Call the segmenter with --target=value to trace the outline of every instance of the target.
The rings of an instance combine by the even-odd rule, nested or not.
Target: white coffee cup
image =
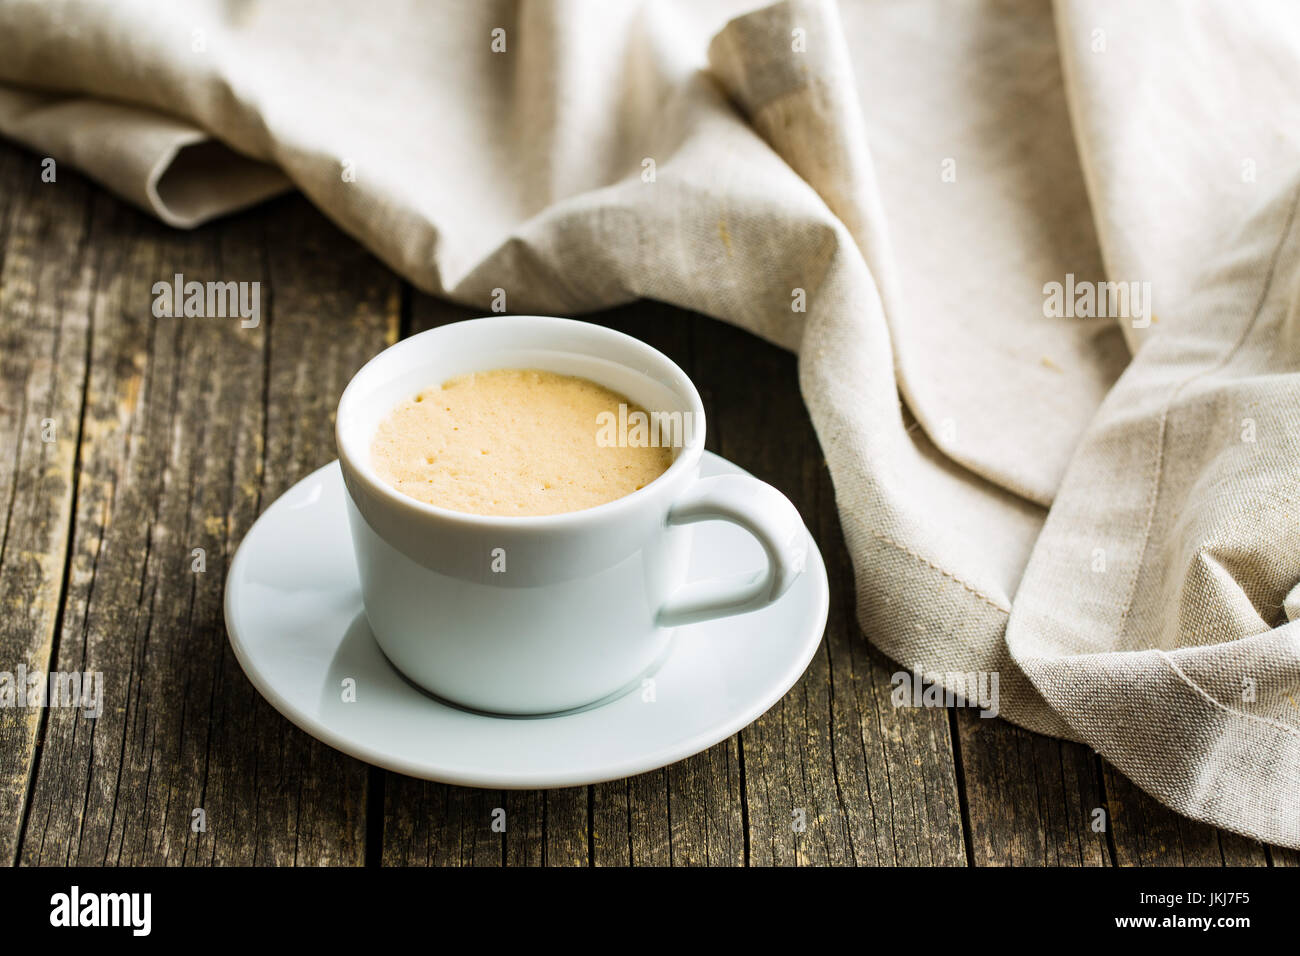
[[[390,661],[415,684],[452,703],[477,710],[512,715],[552,713],[581,707],[635,687],[667,655],[674,626],[762,608],[779,598],[802,571],[809,538],[796,509],[781,492],[750,476],[699,477],[704,438],[704,411],[698,392],[682,370],[661,353],[635,338],[590,323],[549,317],[499,316],[446,325],[402,340],[366,363],[346,388],[337,407],[336,436],[366,614],[373,634]],[[369,448],[378,425],[401,400],[456,375],[499,368],[534,368],[579,376],[606,386],[667,421],[689,422],[670,468],[654,481],[631,494],[587,510],[543,516],[483,516],[457,512],[415,500],[382,481],[371,464]],[[734,521],[758,539],[767,555],[767,567],[736,576],[685,583],[693,521]]]

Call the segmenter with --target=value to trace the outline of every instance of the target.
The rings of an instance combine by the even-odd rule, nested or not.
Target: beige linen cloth
[[[834,479],[865,634],[900,665],[934,674],[998,671],[1003,715],[1026,728],[1086,742],[1142,787],[1182,814],[1269,842],[1300,848],[1300,225],[1300,6],[1282,0],[1166,3],[917,0],[831,3],[625,2],[89,2],[2,0],[0,21],[0,132],[77,166],[169,223],[189,227],[293,185],[399,272],[429,291],[486,309],[498,287],[512,312],[573,313],[651,296],[742,326],[799,354],[801,387]],[[1070,282],[1149,282],[1153,315],[1049,316],[1045,285]]]

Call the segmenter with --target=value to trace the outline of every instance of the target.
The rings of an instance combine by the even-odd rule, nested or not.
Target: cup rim
[[[549,530],[612,519],[639,506],[693,467],[701,458],[705,440],[706,422],[702,399],[690,377],[668,356],[638,338],[593,322],[558,317],[526,315],[497,315],[462,320],[432,328],[394,343],[370,358],[350,379],[336,406],[335,423],[336,446],[345,477],[350,474],[385,503],[409,513],[465,527],[498,529],[516,532]],[[353,392],[366,370],[397,350],[419,347],[415,344],[451,328],[480,323],[503,325],[548,325],[557,330],[578,326],[585,332],[629,347],[669,374],[670,381],[659,378],[660,383],[684,397],[694,419],[699,422],[668,469],[640,489],[593,507],[545,515],[485,515],[463,512],[424,502],[400,492],[377,476],[368,458],[368,449],[353,448],[343,434],[344,412],[349,401],[359,401]],[[636,371],[646,371],[619,359],[608,359]]]

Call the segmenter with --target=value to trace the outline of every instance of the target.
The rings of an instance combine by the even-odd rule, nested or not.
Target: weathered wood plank
[[[890,702],[889,667],[883,657],[870,651],[855,618],[852,568],[840,530],[832,483],[799,391],[795,356],[739,330],[696,316],[695,379],[706,383],[714,398],[711,423],[721,454],[784,491],[804,516],[826,561],[832,596],[826,638],[803,678],[773,709],[741,733],[751,863],[762,865],[961,864],[965,862],[959,806],[947,719],[941,711],[894,708]]]
[[[294,195],[263,208],[248,223],[261,231],[262,244],[247,236],[246,249],[260,248],[269,299],[265,372],[263,462],[257,504],[259,514],[295,482],[336,457],[333,429],[337,400],[357,369],[399,335],[401,283],[388,269],[329,223],[302,198]],[[312,865],[336,864],[359,865],[365,861],[368,777],[377,771],[318,742],[288,723],[261,697],[243,675],[226,640],[221,661],[226,710],[214,743],[221,756],[216,792],[246,838],[215,846],[212,859],[218,863],[286,861]],[[245,530],[239,529],[229,537],[232,552]],[[258,780],[256,792],[248,794],[247,779]]]
[[[93,194],[83,179],[60,172],[53,184],[41,181],[41,157],[0,143],[0,287],[0,510],[0,669],[12,675],[7,689],[17,694],[20,667],[44,675],[52,655],[73,501],[75,457],[86,368],[86,341],[89,325],[88,283],[96,268],[96,251],[87,245],[88,215]],[[19,706],[16,698],[0,709],[0,862],[11,865],[18,857],[22,822],[45,714],[41,707]]]
[[[515,824],[506,834],[506,866],[586,866],[589,862],[588,838],[590,830],[587,816],[589,787],[578,787],[538,791],[513,791],[506,794],[507,817]]]
[[[57,652],[60,666],[104,673],[105,713],[91,724],[70,713],[51,713],[23,845],[24,863],[360,863],[364,858],[365,768],[297,731],[264,702],[240,672],[227,643],[221,609],[224,576],[232,551],[257,513],[294,480],[333,457],[331,412],[341,386],[395,327],[396,283],[388,273],[296,197],[265,210],[187,234],[167,230],[108,198],[97,204],[93,239],[104,263],[94,291],[91,368],[81,445],[70,582]],[[154,318],[152,284],[180,272],[190,279],[259,282],[264,293],[275,288],[275,317],[266,295],[258,328],[243,328],[238,318]],[[201,809],[206,830],[193,826]]]
[[[960,708],[954,710],[958,732],[964,791],[968,806],[972,856],[974,865],[1102,866],[1111,864],[1105,831],[1093,828],[1095,810],[1106,810],[1095,755],[1082,745],[1045,737],[1014,726],[999,718],[981,718],[976,710]]]
[[[382,862],[386,866],[502,866],[505,860],[505,841],[515,821],[507,814],[505,834],[493,830],[494,811],[507,809],[506,795],[500,791],[445,786],[391,773],[386,773]]]
[[[743,792],[739,737],[736,736],[666,768],[668,787],[669,858],[671,866],[740,866],[746,864],[747,854],[744,821]]]
[[[1270,865],[1280,867],[1300,867],[1300,852],[1288,848],[1269,846],[1266,851]]]
[[[1175,813],[1141,790],[1108,763],[1103,770],[1108,804],[1111,816],[1116,864],[1123,866],[1151,866],[1174,867],[1197,866],[1268,866],[1268,854],[1261,843],[1192,820]]]
[[[672,863],[668,771],[661,769],[623,780],[592,786],[592,840],[594,864],[598,866],[668,866]]]
[[[71,574],[57,652],[59,669],[81,668],[104,675],[104,712],[91,723],[75,713],[53,712],[49,717],[24,845],[24,862],[35,864],[164,862],[188,841],[191,810],[205,805],[194,784],[202,772],[205,751],[197,721],[186,722],[190,681],[211,686],[214,658],[189,625],[190,604],[220,570],[220,553],[206,527],[190,528],[187,519],[191,494],[205,500],[215,479],[196,461],[204,398],[221,394],[207,377],[214,368],[245,377],[260,372],[260,355],[242,348],[222,348],[215,321],[152,318],[151,285],[176,271],[216,279],[214,246],[209,235],[175,236],[106,198],[99,197],[92,241],[101,254],[102,272],[93,290],[92,360],[82,435]],[[200,574],[191,570],[190,548],[205,547],[213,567]],[[229,420],[210,422],[212,428],[238,428],[238,411],[231,407]],[[203,368],[193,365],[196,348],[207,362]]]
[[[855,855],[855,862],[874,865],[961,866],[968,865],[956,769],[954,765],[951,726],[944,712],[931,708],[894,707],[891,678],[899,668],[868,644],[852,617],[852,568],[846,553],[838,571],[846,597],[845,623],[828,632],[834,674],[847,674],[849,692],[839,696],[835,713],[838,739],[851,741],[854,746],[837,750],[837,777],[850,817],[857,847],[874,845],[875,857]],[[822,515],[828,534],[840,535],[838,518]],[[866,800],[852,795],[865,793]],[[836,676],[837,687],[844,677]]]
[[[802,680],[764,716],[739,734],[745,763],[742,799],[747,811],[750,861],[758,866],[847,862],[854,856],[847,818],[835,783],[833,698],[828,649],[824,643]],[[697,345],[693,377],[709,392],[709,441],[713,450],[784,491],[817,535],[816,507],[820,453],[799,396],[794,358],[741,331],[700,318],[694,332]]]

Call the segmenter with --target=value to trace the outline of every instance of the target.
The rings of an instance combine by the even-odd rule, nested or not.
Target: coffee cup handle
[[[674,627],[755,610],[766,606],[779,599],[804,570],[809,544],[808,535],[798,511],[780,491],[753,477],[741,475],[721,475],[699,479],[672,504],[667,519],[669,526],[721,519],[739,525],[755,537],[766,552],[767,568],[743,574],[709,578],[687,583],[667,599],[657,614],[656,623],[663,627]]]

